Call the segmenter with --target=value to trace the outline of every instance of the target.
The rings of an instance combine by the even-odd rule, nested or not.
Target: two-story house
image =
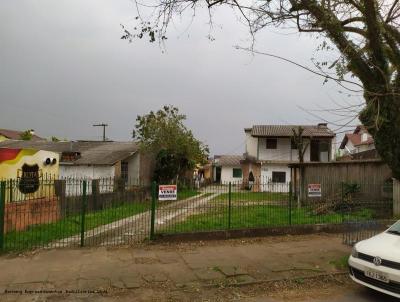
[[[357,158],[356,154],[364,153],[367,155],[374,155],[373,158],[377,156],[374,152],[367,152],[370,151],[375,150],[374,139],[365,127],[359,124],[352,133],[346,133],[343,139],[339,148],[340,154],[343,156],[348,156]]]
[[[253,174],[255,181],[262,184],[259,190],[264,191],[269,191],[274,184],[280,184],[289,182],[293,176],[291,175],[291,169],[287,166],[292,163],[299,162],[299,156],[298,147],[293,138],[293,129],[298,133],[299,126],[304,129],[302,136],[304,142],[305,150],[303,158],[303,162],[327,162],[334,159],[335,147],[335,133],[327,127],[326,123],[321,123],[317,125],[256,125],[250,128],[245,128],[246,142],[246,148],[244,156],[244,160],[241,161],[244,180],[248,179],[251,174]]]

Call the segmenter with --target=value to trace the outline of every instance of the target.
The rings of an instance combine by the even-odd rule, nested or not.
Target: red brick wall
[[[57,197],[46,197],[19,202],[7,203],[5,206],[5,232],[18,231],[26,230],[28,226],[40,224],[44,224],[54,222],[60,219],[60,214]]]
[[[243,175],[243,184],[246,185],[248,184],[248,180],[250,171],[250,166],[251,164],[251,169],[253,173],[253,175],[255,179],[252,191],[257,192],[261,191],[260,190],[261,169],[261,164],[257,163],[245,162],[243,162],[241,166],[242,167]]]

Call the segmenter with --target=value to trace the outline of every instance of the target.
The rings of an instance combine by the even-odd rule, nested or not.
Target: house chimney
[[[318,123],[318,128],[326,128],[327,127],[327,123]]]

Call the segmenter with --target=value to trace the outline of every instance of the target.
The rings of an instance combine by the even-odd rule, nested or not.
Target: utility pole
[[[102,123],[100,124],[95,124],[92,126],[97,127],[103,127],[103,141],[106,141],[105,129],[108,125],[109,124]]]

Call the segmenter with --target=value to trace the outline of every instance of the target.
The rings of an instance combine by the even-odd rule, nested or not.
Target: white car
[[[358,242],[354,247],[348,262],[350,271],[350,276],[355,282],[373,289],[395,297],[400,298],[400,219],[386,231],[367,240]]]

